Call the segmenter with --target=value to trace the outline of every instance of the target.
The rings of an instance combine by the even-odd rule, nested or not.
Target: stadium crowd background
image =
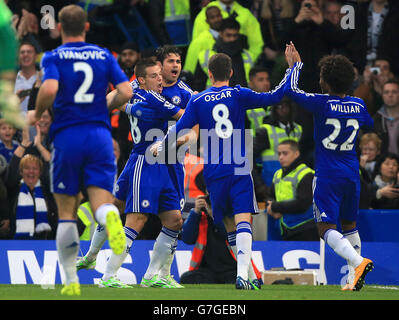
[[[399,209],[399,64],[399,1],[376,0],[368,1],[354,1],[304,0],[312,5],[314,14],[310,18],[304,14],[302,0],[252,0],[232,1],[237,11],[227,13],[225,5],[218,1],[200,0],[172,1],[179,10],[186,10],[185,14],[181,14],[187,32],[178,39],[173,38],[178,35],[166,27],[164,21],[170,21],[170,8],[165,8],[170,1],[151,0],[77,1],[35,1],[11,0],[6,2],[13,14],[12,22],[20,44],[17,57],[19,67],[14,90],[21,100],[21,113],[34,109],[36,95],[41,83],[39,65],[42,54],[62,44],[57,28],[43,28],[43,6],[50,5],[54,10],[55,23],[59,9],[69,4],[79,4],[88,11],[90,26],[86,41],[111,49],[129,79],[134,79],[133,68],[140,56],[153,56],[157,47],[168,44],[178,45],[182,52],[182,70],[181,77],[193,90],[200,91],[206,88],[205,74],[201,64],[205,50],[190,51],[190,44],[202,37],[196,33],[200,27],[196,17],[204,19],[206,6],[217,3],[224,18],[231,16],[226,28],[234,28],[231,19],[240,22],[240,37],[232,41],[233,45],[227,45],[209,37],[210,20],[202,23],[208,36],[207,45],[209,50],[220,50],[230,55],[238,69],[234,84],[251,87],[250,69],[263,72],[266,76],[264,91],[272,89],[282,77],[287,67],[284,57],[285,44],[292,40],[302,56],[304,66],[298,86],[306,92],[320,92],[318,62],[325,54],[342,54],[350,58],[356,68],[356,79],[350,94],[362,98],[375,122],[374,132],[361,134],[357,144],[361,169],[362,191],[360,209]],[[49,187],[51,148],[47,135],[51,122],[51,112],[46,112],[35,127],[17,130],[0,119],[0,239],[19,239],[16,230],[16,214],[22,182],[27,185],[37,187],[38,180],[42,191],[34,195],[44,199],[44,205],[35,209],[38,213],[47,212],[47,221],[35,233],[35,239],[54,239],[57,225],[57,209]],[[290,106],[290,116],[285,124],[289,127],[299,123],[302,129],[300,144],[302,160],[313,169],[313,129],[312,116],[291,101],[286,101]],[[128,159],[133,142],[130,135],[130,125],[125,115],[116,110],[110,114],[119,173]],[[277,111],[282,105],[272,106],[271,111],[264,110],[260,123],[252,127],[251,118],[247,119],[248,128],[257,129],[265,123],[279,123]],[[354,28],[343,29],[341,7],[346,4],[354,7]],[[267,202],[269,195],[266,183],[259,179],[256,185],[258,202]],[[256,38],[257,26],[252,23],[255,19],[259,24],[260,37]],[[51,25],[51,15],[46,17],[46,24]],[[193,60],[195,67],[189,67],[188,62]],[[244,25],[245,21],[252,21],[249,27]],[[223,23],[213,25],[217,29]],[[247,53],[249,58],[245,59],[243,53]],[[24,157],[29,154],[37,157]]]

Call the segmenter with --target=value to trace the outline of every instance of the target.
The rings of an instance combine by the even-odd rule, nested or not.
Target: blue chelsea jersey
[[[248,163],[244,163],[246,155],[245,136],[245,113],[247,109],[256,108],[260,106],[274,104],[280,101],[284,94],[284,83],[289,80],[290,70],[288,70],[283,80],[273,91],[265,93],[259,93],[243,87],[237,86],[233,88],[228,86],[218,87],[212,87],[204,91],[193,96],[189,102],[184,114],[176,124],[173,130],[179,134],[180,130],[191,128],[195,125],[199,124],[201,140],[204,132],[207,136],[204,147],[204,157],[205,161],[204,170],[204,177],[207,179],[214,179],[236,173],[235,169],[245,167]],[[246,173],[250,174],[250,167]],[[245,174],[243,169],[240,174]]]
[[[133,97],[126,106],[125,111],[128,115],[131,126],[131,131],[133,142],[133,146],[132,153],[145,154],[147,148],[154,142],[162,137],[166,130],[167,121],[177,113],[179,112],[180,108],[170,103],[161,95],[153,91],[141,89],[136,87],[134,90],[134,95]],[[147,134],[149,130],[153,130],[154,135]],[[142,110],[146,110],[146,112],[142,112]]]
[[[53,138],[56,133],[66,127],[79,124],[96,123],[110,128],[109,114],[106,102],[106,95],[109,82],[115,86],[128,80],[115,59],[109,51],[101,47],[83,42],[70,42],[62,45],[50,52],[46,52],[42,59],[41,64],[43,72],[43,81],[50,79],[58,80],[59,86],[58,91],[53,105],[54,117],[49,136]]]
[[[187,104],[191,97],[193,93],[193,92],[182,80],[178,80],[175,84],[169,87],[163,87],[162,94],[168,101],[176,106],[180,107],[182,109],[186,108]]]
[[[360,129],[369,130],[373,128],[373,121],[362,99],[350,96],[341,97],[324,94],[317,94],[307,93],[297,88],[297,83],[302,63],[297,63],[294,67],[293,81],[287,84],[287,95],[301,106],[313,113],[314,119],[314,133],[316,160],[315,165],[315,176],[328,176],[359,177],[359,163],[356,150],[356,140]]]

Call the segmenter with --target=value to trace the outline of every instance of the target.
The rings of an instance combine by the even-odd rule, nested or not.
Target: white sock
[[[125,226],[124,229],[126,237],[126,249],[122,254],[118,255],[112,252],[112,253],[107,263],[105,272],[102,278],[102,280],[106,281],[117,274],[117,272],[123,263],[127,256],[130,251],[133,242],[136,238],[138,234],[134,229]]]
[[[102,205],[96,210],[95,215],[96,220],[100,225],[105,226],[106,224],[106,215],[107,217],[108,212],[113,211],[117,212],[119,215],[119,211],[118,209],[115,205],[108,203],[106,203]]]
[[[236,254],[237,262],[237,277],[239,276],[243,278],[244,280],[248,280],[249,271],[249,267],[252,253],[252,232],[250,223],[246,222],[241,222],[237,224],[236,238],[237,256]]]
[[[236,258],[237,256],[236,235],[236,231],[235,231],[228,233],[228,242]],[[253,267],[252,262],[249,263],[248,276],[250,280],[254,280],[258,278],[257,277]]]
[[[177,245],[178,239],[177,241],[177,237],[172,248],[172,251],[164,264],[161,268],[159,272],[159,276],[164,277],[169,276],[171,272],[171,266],[173,262]]]
[[[80,245],[80,241],[77,226],[76,220],[59,220],[57,229],[56,234],[56,245],[60,263],[62,266],[65,273],[66,278],[65,280],[66,284],[74,283],[78,283],[79,281],[77,274],[76,265],[76,261],[78,254]]]
[[[361,255],[361,241],[357,228],[347,231],[343,232],[344,237],[347,239],[358,254]],[[347,261],[348,263],[348,271],[349,269],[348,276],[348,283],[353,283],[355,272],[355,266],[351,265],[349,261]]]
[[[175,231],[167,228],[166,227],[162,227],[161,231],[154,244],[153,250],[151,258],[150,263],[144,276],[145,279],[150,279],[154,277],[154,275],[158,274],[161,268],[167,261],[171,254],[174,253],[174,245],[178,236],[179,231]]]
[[[91,241],[89,250],[86,255],[87,260],[92,261],[96,260],[98,254],[107,239],[107,234],[104,226],[98,225],[94,233]]]
[[[324,233],[324,238],[327,243],[338,255],[347,260],[349,264],[356,268],[362,262],[363,258],[356,251],[348,240],[339,232],[333,229],[329,229]]]

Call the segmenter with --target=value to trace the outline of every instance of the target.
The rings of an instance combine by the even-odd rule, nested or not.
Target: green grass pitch
[[[393,286],[371,285],[364,285],[362,290],[358,292],[341,291],[341,287],[337,285],[314,286],[302,285],[264,285],[261,290],[255,291],[248,291],[236,290],[233,285],[185,285],[185,289],[140,288],[138,284],[129,289],[100,288],[95,285],[81,285],[81,296],[77,297],[65,297],[60,294],[61,285],[55,285],[55,289],[44,289],[39,285],[0,285],[0,300],[183,300],[232,300],[236,301],[253,300],[386,300],[399,300],[399,286]]]

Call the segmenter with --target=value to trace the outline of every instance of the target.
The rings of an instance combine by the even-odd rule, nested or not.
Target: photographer
[[[230,252],[226,242],[227,238],[227,234],[222,223],[218,225],[214,224],[209,196],[198,196],[195,201],[195,206],[190,212],[183,226],[181,236],[184,243],[189,244],[195,244],[190,263],[190,270],[181,275],[180,280],[180,284],[219,283],[235,283],[236,279],[236,262]]]

